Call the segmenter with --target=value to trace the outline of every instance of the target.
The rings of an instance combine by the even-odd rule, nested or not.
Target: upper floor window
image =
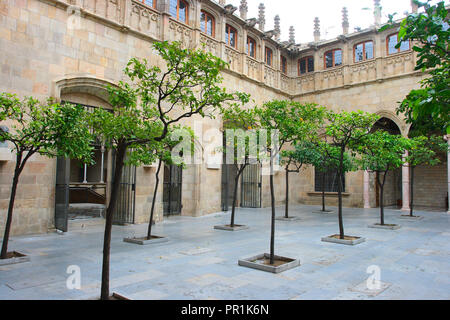
[[[183,0],[170,0],[170,9],[169,9],[171,16],[182,22],[187,23],[188,21],[188,7],[189,7],[187,2]]]
[[[335,49],[325,53],[325,58],[324,56],[325,62],[325,68],[330,68],[342,65],[342,50],[340,49]]]
[[[298,74],[300,75],[315,71],[314,70],[314,59],[312,56],[308,56],[308,57],[303,58],[298,61]]]
[[[157,0],[142,0],[140,1],[147,5],[151,7],[156,8],[157,2]]]
[[[201,15],[200,19],[201,25],[200,23],[201,29],[201,31],[212,37],[216,36],[215,35],[215,20],[213,16],[207,12],[203,11],[201,11]]]
[[[270,48],[266,47],[265,50],[265,63],[270,66],[274,65],[273,64],[273,52]]]
[[[226,25],[226,44],[234,48],[237,48],[237,30],[231,26],[230,25]]]
[[[247,39],[246,52],[248,55],[254,58],[256,58],[256,42],[253,38],[249,37]]]
[[[287,60],[284,56],[280,56],[280,69],[282,73],[287,74]]]
[[[354,46],[354,61],[357,62],[373,59],[374,57],[374,50],[373,41],[369,41],[361,43],[360,43]]]
[[[410,41],[402,41],[399,48],[397,49],[396,47],[399,42],[399,39],[398,34],[394,34],[387,37],[387,51],[390,56],[390,54],[394,54],[396,53],[410,50]]]

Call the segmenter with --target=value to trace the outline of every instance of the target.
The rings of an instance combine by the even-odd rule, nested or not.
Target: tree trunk
[[[380,184],[380,223],[381,225],[385,225],[384,216],[384,186],[381,186]]]
[[[239,181],[241,176],[247,165],[248,164],[244,164],[241,168],[238,169],[237,175],[235,178],[235,182],[233,194],[233,200],[231,217],[230,226],[233,227],[235,226],[235,212],[237,204],[237,193]]]
[[[324,212],[326,211],[325,196],[325,172],[322,172],[322,211]]]
[[[270,181],[271,203],[271,209],[272,213],[271,220],[271,231],[270,252],[270,265],[274,265],[275,245],[275,200],[274,185],[273,174],[274,176],[273,167],[273,156],[271,151],[270,160]]]
[[[343,173],[343,160],[344,152],[342,149],[340,159],[340,164],[338,172],[338,215],[339,223],[340,239],[344,240],[345,238],[344,228],[343,223],[343,210],[342,191],[343,187],[342,183]]]
[[[1,252],[0,259],[7,259],[8,247],[9,238],[12,222],[13,213],[14,205],[19,178],[21,171],[21,163],[22,155],[20,152],[16,157],[16,164],[13,178],[9,204],[6,223],[5,228]],[[23,169],[23,164],[22,167]]]
[[[410,216],[412,217],[414,216],[413,211],[414,211],[413,206],[414,205],[413,198],[414,179],[414,170],[415,166],[411,167],[411,171],[410,188]]]
[[[154,211],[156,200],[157,193],[159,184],[159,174],[162,166],[162,162],[160,159],[158,166],[155,176],[155,184],[154,193],[152,201],[151,212],[150,217],[148,230],[147,235],[147,240],[151,240],[152,225],[153,223]]]
[[[290,170],[286,169],[286,197],[285,214],[285,218],[288,219],[289,217],[289,171]]]
[[[118,144],[117,151],[115,166],[114,179],[112,186],[111,197],[109,205],[106,211],[106,217],[104,237],[103,256],[102,274],[101,295],[101,300],[109,300],[109,281],[110,251],[111,237],[113,214],[117,201],[117,196],[121,180],[127,146]]]

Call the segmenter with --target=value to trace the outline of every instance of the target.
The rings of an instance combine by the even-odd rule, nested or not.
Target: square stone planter
[[[238,265],[263,271],[267,272],[276,273],[280,273],[294,268],[300,266],[300,262],[299,260],[282,257],[274,255],[275,261],[275,265],[269,265],[270,254],[265,253],[265,254],[258,255],[247,259],[243,259],[238,261]]]
[[[335,212],[331,210],[324,210],[326,211],[320,210],[315,210],[317,211],[313,211],[313,213],[318,214],[331,214]]]
[[[0,259],[0,266],[15,264],[19,263],[28,262],[30,261],[30,257],[18,252],[14,251],[9,253],[8,254],[9,258],[5,259]]]
[[[328,242],[332,243],[348,245],[356,245],[365,242],[365,238],[359,237],[346,236],[345,235],[346,239],[340,239],[339,235],[333,235],[331,236],[322,238],[321,240],[324,242]]]
[[[281,221],[285,221],[289,222],[292,221],[296,221],[301,220],[301,218],[297,216],[292,216],[287,218],[284,216],[279,216],[281,217],[277,217],[276,220]]]
[[[149,240],[145,237],[139,238],[124,238],[123,241],[129,243],[141,245],[148,245],[155,244],[164,243],[169,241],[169,239],[165,237],[154,236],[153,235],[151,240]]]
[[[372,228],[378,229],[393,230],[397,230],[401,228],[401,226],[400,225],[390,224],[383,225],[376,223],[377,224],[370,225],[367,227]]]
[[[234,225],[234,227],[232,227],[229,225],[221,225],[219,226],[214,226],[214,229],[218,230],[229,231],[240,231],[249,229],[249,227],[244,225]]]
[[[399,218],[401,219],[413,221],[418,221],[423,219],[423,217],[421,216],[412,216],[412,217],[409,215],[401,215]]]

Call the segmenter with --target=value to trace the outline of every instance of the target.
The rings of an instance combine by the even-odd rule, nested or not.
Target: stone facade
[[[223,72],[225,88],[248,92],[258,105],[273,99],[289,99],[306,102],[314,102],[336,110],[362,110],[377,113],[394,121],[404,136],[408,135],[408,126],[394,114],[397,103],[413,88],[417,87],[422,74],[414,70],[416,57],[411,50],[389,56],[386,51],[386,38],[393,30],[379,33],[374,28],[346,35],[333,40],[319,41],[306,45],[287,45],[264,31],[264,22],[259,18],[259,27],[252,26],[252,19],[246,20],[225,10],[223,5],[209,0],[187,0],[189,20],[184,23],[170,16],[168,0],[158,0],[154,8],[136,0],[1,0],[0,8],[0,91],[16,93],[20,96],[32,95],[42,99],[50,96],[62,100],[105,108],[109,107],[104,86],[123,80],[123,69],[131,57],[144,58],[161,67],[161,60],[152,53],[151,42],[159,40],[179,41],[188,47],[199,47],[203,44],[205,49],[229,63],[229,69]],[[26,167],[19,184],[12,234],[41,233],[54,228],[56,161],[35,156]],[[183,173],[182,200],[182,215],[200,216],[221,210],[221,170],[203,165],[190,165]],[[135,223],[147,223],[153,194],[155,167],[137,167],[135,214]],[[314,194],[314,169],[308,168],[299,175],[292,175],[291,200],[297,203],[319,204],[321,198]],[[364,203],[363,172],[348,173],[344,206],[362,207]],[[6,218],[13,161],[2,160],[0,166],[0,232]],[[374,41],[374,59],[355,63],[353,57],[354,45],[367,40]],[[338,48],[344,50],[342,67],[324,69],[324,55],[327,51]],[[433,181],[437,191],[423,199],[423,205],[440,204],[446,188],[445,178]],[[215,36],[210,36],[201,32],[200,15],[203,9],[215,18]],[[210,128],[222,128],[220,119],[190,119],[186,124],[194,126],[201,122],[200,132],[206,135]],[[315,72],[299,75],[298,59],[313,55]],[[284,172],[279,172],[275,176],[277,205],[284,202]],[[237,44],[235,48],[227,45],[225,36],[226,24],[237,30]],[[264,176],[262,183],[262,206],[270,206],[268,177]],[[246,54],[247,36],[256,41],[255,58]],[[274,59],[271,67],[265,63],[264,54],[266,46],[272,50]],[[162,221],[162,186],[158,195],[157,220]],[[370,181],[370,204],[375,207],[373,176]],[[280,72],[281,56],[287,58],[287,73]],[[444,166],[431,169],[440,177],[445,177]],[[218,147],[222,144],[221,137],[211,143]],[[425,183],[418,184],[418,189],[430,187]],[[336,204],[335,197],[331,197],[329,203]],[[417,204],[422,201],[418,195]]]

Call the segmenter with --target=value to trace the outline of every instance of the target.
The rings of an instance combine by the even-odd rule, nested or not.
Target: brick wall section
[[[447,174],[445,174],[447,167],[447,162],[433,167],[425,166],[415,168],[414,198],[414,202],[416,206],[439,207],[445,209],[446,205],[447,189]]]

